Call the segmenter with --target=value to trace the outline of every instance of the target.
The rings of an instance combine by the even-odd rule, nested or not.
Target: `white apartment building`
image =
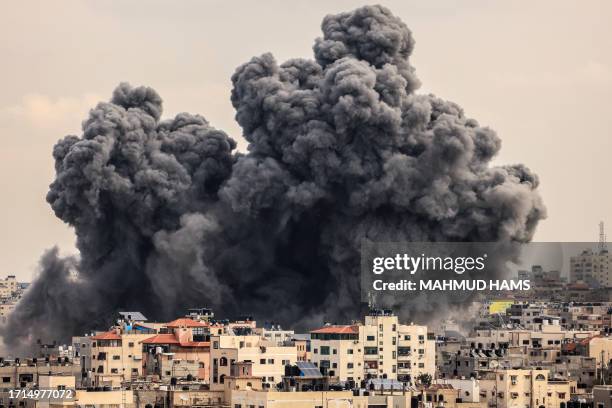
[[[432,335],[427,333],[427,326],[399,324],[398,318],[389,311],[376,310],[367,315],[363,324],[336,326],[327,326],[311,332],[311,360],[326,374],[339,377],[341,381],[359,381],[369,378],[386,378],[409,382],[415,379],[421,374],[429,374],[433,377],[435,373],[435,340]]]
[[[354,325],[344,325],[340,326],[326,326],[311,332],[311,360],[325,375],[335,376],[344,381],[360,381],[365,378],[364,371],[364,349],[360,333],[360,326]]]

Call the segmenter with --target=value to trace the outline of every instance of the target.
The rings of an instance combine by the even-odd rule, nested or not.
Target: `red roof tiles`
[[[93,340],[121,340],[121,337],[113,331],[108,331],[110,332],[106,332],[98,334],[92,337]]]
[[[147,339],[143,340],[142,344],[179,344],[179,342],[175,337],[173,334],[159,334],[157,335]]]
[[[183,327],[208,327],[209,325],[205,323],[199,322],[189,318],[180,318],[166,324],[166,326],[170,328]]]
[[[359,334],[358,326],[343,325],[345,326],[325,326],[321,328],[311,331],[311,333],[330,334]]]

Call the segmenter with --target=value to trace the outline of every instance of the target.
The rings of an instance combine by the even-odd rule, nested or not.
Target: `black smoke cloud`
[[[201,116],[184,113],[162,121],[162,99],[153,89],[120,84],[109,101],[98,104],[84,121],[82,135],[64,137],[54,148],[56,175],[46,199],[57,216],[75,229],[79,258],[59,258],[55,249],[43,256],[40,274],[3,329],[5,342],[14,348],[28,339],[64,339],[98,326],[115,309],[137,309],[154,319],[171,319],[188,307],[209,305],[222,315],[245,313],[290,324],[307,324],[321,318],[339,321],[357,316],[359,309],[359,250],[362,241],[477,241],[528,242],[545,211],[537,190],[539,178],[522,165],[494,167],[489,164],[500,148],[500,140],[492,130],[465,116],[460,106],[434,96],[414,93],[420,85],[409,59],[415,42],[406,25],[384,7],[372,6],[324,18],[322,25],[323,35],[314,44],[315,60],[295,59],[279,64],[270,53],[261,55],[238,67],[232,78],[231,100],[248,146],[248,154],[237,153],[235,140],[213,127]],[[436,299],[425,299],[429,307],[435,307]],[[419,309],[403,306],[404,314]]]

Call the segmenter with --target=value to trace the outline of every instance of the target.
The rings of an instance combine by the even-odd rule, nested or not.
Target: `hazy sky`
[[[53,144],[66,134],[79,132],[81,122],[97,100],[107,100],[115,86],[122,81],[154,87],[164,99],[165,117],[184,111],[203,114],[213,125],[228,132],[244,146],[229,99],[230,77],[236,66],[261,53],[271,51],[280,62],[292,57],[312,57],[311,48],[324,15],[373,3],[360,1],[151,1],[39,1],[3,2],[0,12],[0,126],[2,141],[0,152],[0,275],[15,274],[21,279],[30,279],[42,252],[57,243],[64,253],[74,252],[74,233],[54,216],[44,197],[54,174],[51,153]],[[612,173],[612,1],[452,1],[381,1],[409,25],[417,41],[412,61],[423,84],[420,92],[431,92],[462,105],[469,116],[496,130],[504,142],[496,163],[524,162],[538,173],[549,217],[538,228],[535,241],[596,241],[599,220],[611,222],[609,202],[612,197],[609,178]]]

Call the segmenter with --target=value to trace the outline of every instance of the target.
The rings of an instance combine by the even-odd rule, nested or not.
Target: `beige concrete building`
[[[336,376],[343,381],[360,381],[365,378],[364,373],[364,347],[361,340],[360,327],[356,325],[347,325],[343,326],[329,326],[311,331],[311,360],[320,370],[323,374],[331,376]]]
[[[290,341],[296,346],[297,354],[297,361],[311,361],[310,334],[294,334]]]
[[[571,393],[575,391],[576,383],[572,381],[553,381],[548,379],[549,370],[520,369],[501,369],[492,371],[480,380],[481,396],[488,401],[488,405],[500,408],[560,408],[562,401],[565,405],[570,399]]]
[[[164,332],[143,340],[143,363],[146,375],[158,375],[162,381],[168,382],[173,378],[190,378],[202,380],[208,383],[210,379],[210,324],[206,321],[197,321],[190,318],[180,318],[166,324],[159,330]]]
[[[279,345],[275,342],[270,342],[257,335],[238,336],[232,335],[211,335],[210,359],[211,363],[211,390],[222,389],[225,378],[231,375],[230,369],[233,363],[252,362],[252,376],[261,377],[265,385],[272,386],[280,382],[284,373],[285,364],[294,364],[297,360],[297,349],[295,345]]]
[[[48,362],[42,360],[34,362],[33,359],[29,359],[11,363],[5,362],[0,368],[0,378],[1,388],[7,389],[24,388],[30,388],[39,383],[42,376],[50,374],[60,376],[74,376],[80,379],[81,371],[81,367],[78,360],[58,363],[57,360]]]
[[[581,342],[586,348],[585,356],[593,358],[595,360],[597,370],[608,368],[609,364],[612,359],[612,338],[608,337],[596,336]]]
[[[589,338],[598,335],[599,331],[585,330],[569,330],[563,329],[559,324],[551,324],[541,323],[537,330],[513,329],[479,329],[475,330],[472,336],[467,338],[466,342],[477,348],[497,348],[505,346],[510,347],[519,347],[526,351],[533,349],[539,349],[548,348],[558,350],[563,343]]]
[[[81,341],[80,346],[81,358],[86,375],[83,379],[84,385],[98,386],[109,386],[113,388],[120,387],[122,383],[143,376],[142,343],[145,339],[152,337],[150,333],[146,333],[131,331],[123,331],[117,327],[110,331],[91,336],[77,338]]]
[[[5,278],[0,280],[0,298],[9,298],[13,296],[18,290],[19,285],[14,275],[9,275]]]
[[[426,326],[400,324],[396,316],[387,311],[373,311],[366,317],[363,324],[339,326],[327,326],[311,332],[311,361],[326,373],[338,377],[343,381],[360,381],[367,378],[381,378],[398,379],[405,382],[410,382],[422,374],[429,374],[433,377],[435,373],[435,340],[432,334],[428,334]]]

